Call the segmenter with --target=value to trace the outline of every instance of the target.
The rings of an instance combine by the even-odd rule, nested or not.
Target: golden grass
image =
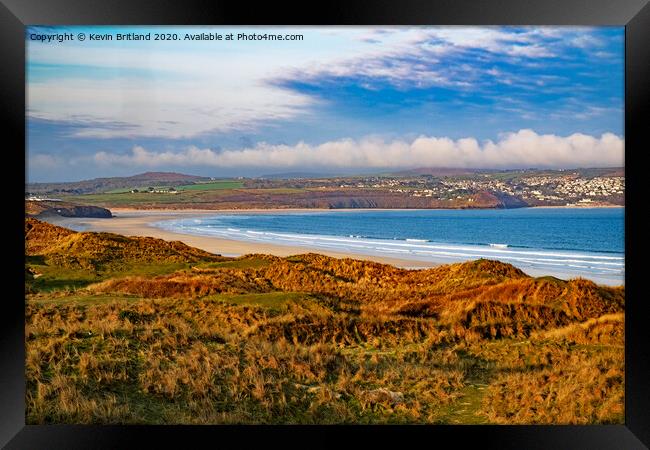
[[[485,260],[411,271],[371,262],[331,258],[314,254],[280,258],[266,255],[213,259],[196,250],[157,240],[124,238],[114,235],[70,232],[35,221],[27,222],[28,254],[39,264],[28,263],[31,287],[26,303],[27,422],[31,424],[58,423],[218,423],[623,423],[624,390],[624,288],[601,287],[583,279],[566,281],[529,277],[509,264]],[[85,261],[93,267],[111,267],[93,275],[90,286],[46,291],[33,278],[34,267],[52,277],[58,272],[73,280],[86,272],[70,261]],[[159,260],[162,267],[171,260],[188,265],[185,269],[134,275],[133,262]]]
[[[77,268],[93,271],[114,268],[120,268],[130,264],[167,263],[211,261],[221,261],[229,259],[191,247],[179,241],[166,241],[149,237],[127,237],[110,233],[75,232],[31,218],[26,218],[25,226],[26,256],[39,255],[46,264],[62,267]]]
[[[603,349],[577,349],[551,353],[548,358],[539,368],[502,374],[490,385],[483,405],[489,418],[493,423],[524,424],[567,424],[624,423],[624,370],[623,349],[614,347]]]

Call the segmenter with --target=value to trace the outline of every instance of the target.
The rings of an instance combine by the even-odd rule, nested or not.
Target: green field
[[[172,187],[179,191],[206,191],[213,190],[236,189],[241,188],[245,185],[242,181],[228,180],[215,180],[217,181],[203,182],[192,184],[173,186],[167,186],[151,185],[155,189],[159,189],[166,190]],[[136,186],[132,187],[128,187],[112,189],[96,194],[92,194],[90,195],[123,194],[130,194],[132,189],[136,189],[140,191],[140,193],[146,193],[147,187]]]
[[[82,204],[98,205],[109,204],[116,206],[128,206],[132,204],[156,204],[181,203],[197,201],[201,201],[206,193],[212,196],[219,196],[230,191],[226,189],[221,189],[217,190],[193,190],[181,191],[175,194],[169,193],[152,193],[144,192],[130,193],[132,192],[118,193],[86,194],[70,197],[69,200]]]
[[[244,183],[240,181],[224,180],[219,181],[215,181],[185,185],[177,186],[176,189],[180,191],[193,190],[210,190],[231,189],[235,189],[243,187]]]
[[[136,192],[112,192],[67,196],[65,200],[80,204],[113,207],[126,207],[144,205],[189,204],[216,203],[233,194],[250,196],[250,200],[257,200],[259,195],[298,194],[307,192],[307,189],[299,188],[270,188],[248,189],[242,188],[243,182],[229,181],[225,182],[213,182],[194,185],[177,186],[177,193],[152,193],[144,191]]]
[[[137,189],[135,188],[116,188],[118,189],[114,189],[103,192],[105,194],[117,194],[128,193],[133,189]]]

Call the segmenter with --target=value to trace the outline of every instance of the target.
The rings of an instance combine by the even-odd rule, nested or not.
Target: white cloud
[[[570,43],[575,47],[584,49],[594,47],[600,46],[603,44],[601,40],[591,35],[587,34],[581,34],[571,39]]]
[[[344,139],[311,145],[301,142],[292,146],[260,143],[255,147],[237,150],[217,151],[192,147],[176,152],[172,151],[154,152],[139,146],[133,148],[132,153],[122,155],[100,152],[94,155],[95,163],[106,166],[149,167],[179,167],[206,166],[218,168],[375,168],[380,169],[426,167],[508,168],[527,167],[600,167],[624,165],[624,140],[610,132],[598,137],[577,133],[564,137],[551,134],[542,135],[526,128],[517,132],[504,134],[495,142],[488,140],[481,143],[472,137],[455,140],[444,137],[421,136],[409,142],[402,140],[387,141],[374,137],[358,140]]]
[[[191,137],[212,131],[221,132],[247,129],[259,123],[293,117],[315,101],[308,97],[282,89],[255,85],[242,86],[235,83],[227,83],[229,89],[212,89],[208,81],[136,81],[122,78],[109,80],[70,80],[30,84],[28,93],[31,118],[68,121],[82,125],[74,136],[103,138],[124,137],[153,137],[176,138]]]
[[[540,45],[512,45],[507,53],[507,54],[515,56],[523,56],[532,58],[539,57],[550,57],[555,55],[549,49],[544,46]]]

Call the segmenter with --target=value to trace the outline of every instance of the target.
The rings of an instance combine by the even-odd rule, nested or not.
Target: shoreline
[[[348,258],[372,261],[404,268],[429,268],[438,266],[443,263],[396,258],[374,255],[368,255],[333,251],[321,249],[311,249],[306,247],[232,240],[211,236],[204,236],[173,232],[156,227],[150,224],[160,220],[172,219],[180,216],[185,218],[202,217],[214,214],[214,210],[195,210],[185,213],[167,212],[147,214],[142,214],[138,211],[116,209],[115,212],[130,214],[133,216],[116,216],[110,219],[104,218],[94,218],[50,217],[41,219],[50,223],[64,227],[77,226],[86,227],[83,231],[100,232],[108,232],[128,236],[147,236],[172,241],[180,241],[188,245],[221,255],[235,257],[247,254],[269,254],[282,257],[308,253],[317,253],[337,258]]]
[[[596,209],[617,208],[625,208],[625,205],[588,205],[580,206],[574,205],[570,206],[565,205],[561,206],[535,206],[523,208],[520,209],[532,208],[537,209]],[[517,209],[516,207],[511,209]]]
[[[40,219],[64,227],[82,227],[81,231],[108,232],[128,236],[147,236],[172,241],[180,241],[188,245],[213,253],[231,257],[257,253],[269,254],[282,257],[308,253],[316,253],[337,258],[348,258],[371,261],[408,269],[419,269],[435,267],[456,262],[442,259],[429,261],[396,257],[331,250],[320,248],[312,248],[305,246],[245,241],[213,236],[205,236],[166,230],[153,226],[153,222],[183,218],[202,218],[219,214],[247,213],[264,214],[276,214],[283,211],[289,213],[294,212],[353,211],[379,211],[375,208],[363,209],[342,209],[338,210],[324,209],[292,209],[209,210],[200,209],[176,210],[141,210],[130,208],[113,208],[113,218],[92,218],[52,216]],[[521,269],[530,276],[542,276],[551,275],[566,280],[580,276],[572,273],[562,272],[553,274],[546,270],[528,267]],[[612,277],[580,275],[599,284],[613,285],[624,285],[624,281],[615,281]]]
[[[262,208],[240,209],[215,209],[185,208],[181,209],[167,208],[141,208],[107,207],[111,212],[132,213],[175,214],[191,214],[196,213],[200,214],[213,213],[251,213],[260,214],[264,213],[295,212],[358,212],[381,211],[477,211],[535,209],[604,209],[617,208],[624,209],[625,205],[575,206],[564,206],[533,206],[518,208],[408,208]]]

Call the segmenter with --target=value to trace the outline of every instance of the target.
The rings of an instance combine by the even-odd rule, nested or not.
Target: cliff
[[[111,218],[112,214],[110,210],[99,206],[79,205],[67,202],[51,201],[26,201],[25,208],[27,215],[36,217],[41,216],[56,215],[64,217],[81,217],[104,218]]]

